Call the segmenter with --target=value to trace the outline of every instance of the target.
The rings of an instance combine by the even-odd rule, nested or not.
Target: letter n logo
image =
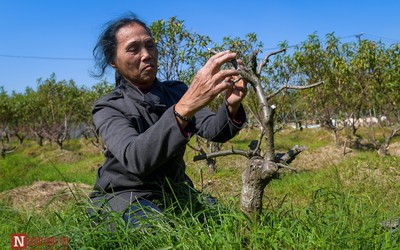
[[[27,235],[25,234],[11,234],[11,249],[27,249]]]

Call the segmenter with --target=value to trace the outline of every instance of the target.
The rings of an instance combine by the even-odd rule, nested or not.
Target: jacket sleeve
[[[225,142],[235,136],[243,126],[246,119],[246,115],[242,105],[238,111],[239,116],[242,118],[240,124],[236,124],[229,116],[227,108],[225,104],[222,104],[218,111],[216,113],[212,112],[209,108],[204,108],[195,114],[194,124],[189,125],[195,128],[189,128],[189,132],[196,133],[200,136],[208,140],[216,142]],[[188,86],[182,82],[175,81],[168,85],[168,92],[173,93],[175,96],[180,98],[187,90]]]
[[[238,113],[242,118],[241,124],[235,124],[229,116],[227,108],[223,103],[216,113],[212,112],[207,107],[198,112],[195,117],[197,133],[202,137],[208,140],[216,142],[225,142],[234,137],[240,130],[243,126],[246,119],[245,116],[245,112],[242,105],[239,107]]]
[[[131,121],[114,106],[109,101],[105,102],[104,101],[96,104],[92,112],[96,128],[104,141],[108,151],[130,172],[136,175],[143,176],[150,175],[152,172],[183,151],[189,139],[182,134],[174,115],[172,108],[167,109],[157,122],[141,134],[138,128],[132,125]],[[140,119],[140,117],[132,117],[132,119]]]
[[[190,138],[185,137],[180,128],[173,112],[173,106],[167,109],[157,122],[156,122],[147,129],[142,127],[140,122],[141,118],[138,113],[130,113],[131,117],[127,117],[121,110],[126,109],[126,104],[122,100],[122,96],[109,96],[98,101],[95,105],[92,112],[96,128],[107,147],[107,150],[130,172],[139,176],[147,176],[152,174],[156,170],[162,166],[168,167],[166,163],[184,152],[186,145]],[[194,132],[207,139],[217,142],[224,142],[232,138],[241,129],[229,117],[226,106],[223,104],[219,110],[215,113],[206,108],[196,113],[194,127]]]

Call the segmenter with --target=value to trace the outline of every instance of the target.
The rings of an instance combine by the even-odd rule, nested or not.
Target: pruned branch
[[[241,155],[247,157],[245,158],[250,158],[256,155],[259,155],[258,150],[259,152],[262,140],[262,139],[265,133],[265,129],[261,128],[260,137],[255,147],[251,147],[248,151],[237,149],[233,149],[210,153],[205,153],[205,151],[201,149],[201,155],[194,156],[193,161],[208,160],[206,159],[214,158],[222,156],[235,155]],[[191,146],[188,144],[192,149],[197,150]]]
[[[238,68],[238,70],[241,76],[251,84],[254,89],[258,89],[257,88],[256,86],[258,85],[262,86],[261,85],[259,81],[255,76],[250,73],[248,73],[246,69],[244,69]]]
[[[199,155],[194,157],[193,160],[194,161],[206,160],[206,159],[219,157],[221,156],[236,155],[240,155],[250,158],[250,155],[248,151],[235,149],[232,148],[231,150],[228,150],[211,153]]]
[[[282,163],[276,163],[276,165],[280,168],[284,168],[292,171],[297,173],[297,170],[296,169]]]
[[[273,93],[267,96],[266,99],[268,100],[275,96],[281,92],[286,89],[290,89],[301,90],[312,88],[320,85],[324,83],[324,81],[321,81],[310,85],[304,86],[285,85],[283,86]]]
[[[250,107],[249,110],[252,114],[254,118],[258,123],[261,128],[263,125],[263,124],[260,117],[259,118],[259,114],[255,113]]]
[[[4,159],[7,153],[8,154],[9,154],[15,151],[17,147],[16,146],[12,147],[9,148],[4,145],[4,142],[2,138],[1,142],[2,146],[1,151],[1,155]]]
[[[265,128],[264,130],[263,126],[261,126],[261,129],[258,142],[257,143],[256,147],[253,151],[254,153],[258,153],[259,150],[260,152],[260,148],[262,140],[265,134]]]
[[[258,76],[257,73],[257,56],[260,51],[260,49],[256,49],[258,50],[253,51],[250,57],[250,63],[251,69],[254,75]]]
[[[386,143],[389,144],[391,139],[400,131],[400,126],[397,126],[399,127],[393,129],[391,132],[391,133],[387,139],[386,138]]]
[[[282,155],[276,157],[274,161],[278,163],[287,164],[294,160],[296,156],[300,153],[305,150],[305,147],[303,146],[294,145],[289,151]]]
[[[273,52],[272,52],[265,57],[260,65],[258,66],[257,73],[258,76],[261,75],[262,68],[269,62],[269,58],[272,56],[280,53],[286,51],[286,48],[284,48],[277,51]]]
[[[195,147],[188,143],[187,146],[191,148],[193,150],[197,152],[200,152],[201,154],[205,154],[206,152],[202,146],[200,145],[197,146],[199,147]]]

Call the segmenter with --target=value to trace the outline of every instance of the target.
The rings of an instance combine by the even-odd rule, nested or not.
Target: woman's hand
[[[235,59],[236,53],[225,51],[212,56],[207,62],[197,73],[187,91],[176,105],[174,110],[185,117],[192,118],[195,113],[207,105],[220,93],[225,90],[227,90],[226,95],[226,100],[229,106],[233,105],[232,108],[232,112],[235,112],[235,106],[237,106],[236,111],[245,95],[245,89],[246,85],[243,79],[236,83],[237,87],[232,86],[231,80],[239,75],[239,71],[235,69],[220,70],[220,69],[223,64]],[[178,121],[184,126],[187,124],[179,118]]]
[[[225,101],[229,112],[231,116],[231,117],[235,117],[238,109],[239,109],[241,101],[244,99],[247,93],[247,83],[242,77],[241,79],[237,76],[233,76],[233,77],[226,79],[226,81],[230,81],[232,83],[230,87],[226,90],[225,95]],[[243,63],[241,60],[237,60],[240,68],[244,69],[244,67]]]

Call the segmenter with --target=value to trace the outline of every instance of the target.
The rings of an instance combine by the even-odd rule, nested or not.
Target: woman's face
[[[110,64],[126,79],[133,84],[139,87],[147,87],[153,84],[157,74],[158,52],[157,47],[153,38],[149,34],[144,27],[136,23],[131,23],[119,29],[116,34],[117,44],[116,54],[114,63]]]

